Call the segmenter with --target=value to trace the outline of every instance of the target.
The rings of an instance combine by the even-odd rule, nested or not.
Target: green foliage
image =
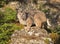
[[[60,36],[60,26],[58,26],[52,31],[59,34]]]
[[[55,34],[56,32],[59,36],[60,34],[60,25],[56,26],[57,27],[50,29],[52,28],[48,28],[49,31],[47,32],[52,31],[49,33],[54,33]],[[53,35],[53,34],[52,34],[52,35]]]
[[[9,39],[10,41],[11,34],[12,34],[14,30],[20,30],[21,28],[22,27],[15,25],[17,24],[12,23],[16,21],[16,11],[15,11],[10,8],[5,8],[4,11],[0,10],[0,44],[8,44]]]
[[[6,24],[0,25],[0,44],[8,44],[8,42],[10,38],[10,37],[14,30],[20,30],[20,27],[15,25],[16,24],[10,24],[4,23]]]
[[[53,32],[49,34],[51,39],[53,40],[54,43],[59,37],[58,33],[55,33]]]
[[[47,43],[45,44],[50,44],[49,38],[48,40],[46,37],[46,40],[43,40]]]
[[[9,8],[6,8],[4,13],[5,17],[4,16],[5,22],[9,21],[16,20],[16,11],[13,10]]]
[[[0,7],[1,7],[5,6],[3,5],[6,4],[6,0],[0,0]]]
[[[0,15],[1,19],[0,22],[11,22],[16,20],[16,11],[15,11],[10,8],[6,8],[4,12],[1,12],[0,10]]]
[[[2,11],[0,11],[0,24],[2,22],[3,18],[4,15]]]

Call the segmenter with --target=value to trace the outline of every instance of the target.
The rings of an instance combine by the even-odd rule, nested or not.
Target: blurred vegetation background
[[[5,7],[9,2],[9,0],[0,0],[0,44],[9,44],[9,43],[11,36],[14,31],[15,30],[19,30],[23,27],[18,24],[20,23],[16,23],[17,17],[16,19],[16,14],[17,14],[16,10],[13,10],[13,9],[9,7]],[[12,0],[10,0],[10,1],[11,1]],[[2,8],[3,8],[3,9],[2,10]]]

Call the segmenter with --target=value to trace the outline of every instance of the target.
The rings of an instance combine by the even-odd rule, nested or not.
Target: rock
[[[53,44],[52,41],[51,39],[50,41],[51,37],[50,39],[46,30],[35,27],[31,27],[28,31],[28,29],[21,29],[20,31],[18,30],[13,33],[11,37],[11,43],[9,44],[47,44],[47,42],[44,40],[48,39],[48,43],[48,44],[52,43]]]
[[[60,3],[60,0],[49,0],[50,3]]]
[[[47,0],[47,4],[52,7],[57,8],[59,11],[60,9],[60,1],[58,0]]]
[[[9,2],[5,7],[8,7],[14,10],[15,10],[19,8],[19,2],[17,1],[11,1],[13,2]]]
[[[60,11],[51,11],[51,8],[49,14],[46,14],[46,15],[49,20],[48,21],[50,25],[51,30],[52,29],[55,29],[57,25],[58,27],[60,24],[60,19],[59,21],[60,17],[59,19],[60,15]],[[48,24],[47,27],[49,27]],[[52,9],[53,9],[53,8],[52,7]]]
[[[56,17],[57,23],[57,25],[60,25],[60,12],[59,12]]]
[[[31,3],[32,0],[22,0],[24,1],[20,0],[18,1],[22,4],[26,4]]]
[[[55,4],[53,1],[53,3],[47,2],[46,7],[46,11],[47,9],[46,16],[48,20],[49,18],[49,24],[52,26],[46,26],[49,27],[51,29],[55,29],[56,26],[60,25],[60,24],[58,19],[60,18],[56,16],[59,16],[60,12],[59,14],[60,10],[60,8],[59,10],[60,6],[58,9],[58,7],[55,6],[59,6],[59,4]],[[49,0],[51,1],[53,0]],[[47,4],[48,4],[48,5],[47,6]],[[54,6],[53,7],[53,5],[54,5]]]

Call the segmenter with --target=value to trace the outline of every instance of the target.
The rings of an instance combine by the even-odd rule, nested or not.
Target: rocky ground
[[[35,27],[31,27],[31,28],[27,30],[28,29],[23,29],[19,30],[21,31],[17,30],[12,34],[11,39],[11,43],[9,44],[53,44],[53,42],[49,36],[48,35],[47,31],[46,30]]]

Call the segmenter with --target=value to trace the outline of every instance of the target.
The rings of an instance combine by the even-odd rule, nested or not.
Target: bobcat
[[[36,27],[44,28],[42,27],[47,23],[47,19],[45,15],[42,11],[35,11],[35,14],[33,16],[31,15],[28,17],[26,23],[27,21],[27,27],[30,27],[35,24]],[[33,13],[34,13],[34,12],[33,11]]]
[[[47,22],[47,20],[45,15],[44,12],[37,10],[31,11],[31,10],[28,12],[23,14],[23,12],[19,11],[17,15],[17,16],[19,20],[20,24],[26,25],[28,28],[32,26],[32,25],[36,25],[34,26],[42,28],[44,24],[45,25]]]
[[[37,27],[43,28],[43,24],[44,26],[47,22],[46,23],[47,19],[45,15],[42,11],[40,11],[36,13],[34,17],[34,22]]]

